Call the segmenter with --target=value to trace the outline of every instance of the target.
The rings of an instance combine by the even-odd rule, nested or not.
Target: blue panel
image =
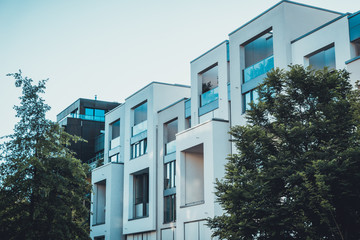
[[[360,38],[360,25],[358,25],[352,28],[350,28],[350,41],[353,41]]]
[[[206,92],[201,95],[201,106],[204,106],[212,102],[217,100],[218,98],[218,87],[214,88]]]
[[[262,83],[264,79],[267,75],[266,73],[264,74],[263,74],[248,82],[242,84],[241,89],[241,93],[243,94],[251,90],[257,88],[255,87],[259,87],[257,86]]]
[[[185,118],[190,117],[191,115],[191,99],[189,99],[185,101]]]
[[[231,100],[230,87],[230,82],[228,82],[227,86],[228,100],[229,102]]]
[[[218,99],[206,105],[199,108],[199,116],[203,115],[218,108],[219,107],[219,103]]]
[[[274,68],[274,61],[273,56],[271,56],[269,57],[264,59],[245,69],[244,70],[243,80],[244,82],[245,83],[269,71],[273,68]]]
[[[349,23],[350,37],[350,41],[353,41],[359,38],[360,38],[360,13],[356,15],[349,18]]]

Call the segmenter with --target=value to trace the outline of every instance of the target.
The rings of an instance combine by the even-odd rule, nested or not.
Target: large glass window
[[[334,45],[332,45],[330,46],[325,48],[321,50],[316,52],[316,53],[311,55],[308,57],[309,61],[309,65],[316,69],[322,69],[325,67],[332,68],[336,68],[335,59],[335,50]]]
[[[175,186],[176,169],[176,165],[175,161],[171,161],[173,162],[166,163],[164,166],[164,187],[165,191],[167,189],[174,188]]]
[[[176,119],[172,121],[165,124],[164,127],[165,138],[164,138],[166,143],[165,144],[165,154],[169,154],[175,152],[176,150],[176,141],[175,143],[176,138],[176,134],[178,131],[178,120]]]
[[[172,222],[176,220],[176,196],[174,193],[173,195],[165,196],[164,199],[164,223],[167,223]]]
[[[243,74],[243,81],[244,83],[253,79],[269,71],[274,67],[273,52],[273,35],[271,30],[258,37],[254,40],[244,45],[245,61],[245,68]]]
[[[104,121],[105,111],[106,110],[100,109],[85,108],[85,114],[84,116],[82,115],[79,117],[87,120],[101,121]]]
[[[131,159],[133,159],[143,155],[146,153],[147,153],[147,139],[145,138],[131,145]]]
[[[110,145],[110,149],[111,149],[120,145],[120,119],[110,124],[110,134],[111,138]]]
[[[147,102],[144,103],[135,108],[134,109],[134,126],[138,124],[147,120]]]
[[[89,108],[85,108],[85,115],[88,116],[94,116],[94,109]]]
[[[134,175],[134,214],[135,218],[138,218],[148,216],[149,206],[149,176],[148,172],[145,172],[145,173]]]
[[[252,102],[256,104],[259,102],[259,96],[258,89],[254,89],[244,94],[243,95],[243,112],[244,112],[251,109],[250,103]]]
[[[120,161],[119,157],[119,153],[116,154],[111,156],[110,158],[110,162],[117,163]]]
[[[219,66],[215,65],[201,73],[200,74],[202,82],[202,93],[200,98],[201,102],[201,106],[203,106],[212,102],[218,99],[218,67]]]
[[[134,136],[147,130],[147,102],[145,102],[138,106],[133,109],[134,119],[134,124],[132,128],[132,136]]]

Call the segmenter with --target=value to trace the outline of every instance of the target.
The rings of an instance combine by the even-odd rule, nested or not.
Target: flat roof
[[[182,87],[190,88],[191,87],[187,85],[177,84],[172,84],[168,83],[160,82],[153,81],[137,91],[126,98],[125,97],[125,101],[131,97],[135,95],[146,88],[153,84],[159,84],[171,86]]]
[[[230,33],[229,32],[229,36],[233,34],[246,26],[252,22],[259,18],[265,14],[278,6],[283,3],[288,3],[297,5],[310,8],[319,10],[341,15],[345,13],[342,13],[326,9],[313,6],[305,4],[295,2],[286,0],[283,0],[271,7],[254,18],[244,24]]]

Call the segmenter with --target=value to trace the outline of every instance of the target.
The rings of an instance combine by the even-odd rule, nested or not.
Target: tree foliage
[[[349,80],[349,73],[344,70],[315,70],[296,65],[285,71],[277,69],[270,72],[259,89],[260,103],[251,105],[252,109],[247,112],[247,125],[232,128],[231,133],[238,152],[228,158],[225,177],[216,183],[216,194],[218,201],[224,210],[224,214],[209,220],[209,225],[220,239],[236,240],[243,239],[308,239],[360,239],[360,114],[360,98],[359,90],[353,90]]]
[[[91,187],[86,178],[87,169],[74,155],[67,147],[71,141],[78,141],[79,138],[69,135],[57,124],[46,119],[45,114],[50,108],[39,95],[44,93],[46,80],[39,81],[38,84],[34,84],[32,79],[22,76],[21,72],[8,75],[15,78],[16,87],[22,88],[21,104],[14,107],[20,120],[15,126],[13,134],[9,136],[9,140],[1,146],[0,187],[0,238],[25,240],[32,239],[89,239],[89,228],[86,220],[89,213],[85,206],[86,196],[90,191]]]

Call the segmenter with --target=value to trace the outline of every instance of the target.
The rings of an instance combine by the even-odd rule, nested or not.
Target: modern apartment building
[[[105,239],[150,240],[211,240],[211,231],[205,224],[207,218],[222,214],[222,209],[216,201],[214,185],[215,179],[224,177],[224,166],[227,156],[236,150],[230,142],[229,130],[232,126],[246,124],[245,112],[249,107],[248,102],[257,101],[257,87],[263,80],[267,72],[277,67],[286,69],[290,64],[312,65],[315,69],[326,67],[341,69],[345,68],[350,71],[352,83],[360,79],[360,13],[346,14],[288,1],[282,1],[229,34],[229,38],[191,62],[191,87],[153,82],[127,98],[125,102],[105,115],[105,144],[104,165],[93,170],[92,175],[93,192],[92,201],[91,237],[95,240]]]
[[[87,163],[94,168],[98,160],[103,160],[104,140],[104,136],[103,132],[105,127],[105,113],[118,106],[119,103],[80,98],[70,105],[57,115],[57,122],[64,127],[65,131],[73,135],[79,136],[88,142],[83,142],[73,143],[69,148],[76,153],[76,157],[82,161]]]

